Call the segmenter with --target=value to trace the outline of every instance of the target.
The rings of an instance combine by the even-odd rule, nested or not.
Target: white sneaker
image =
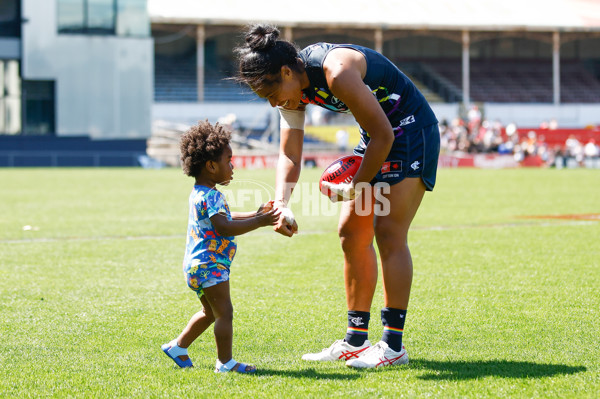
[[[386,366],[408,364],[409,361],[407,352],[404,346],[400,352],[397,352],[390,349],[387,343],[380,341],[368,350],[358,358],[353,359],[346,361],[346,366],[357,368],[374,368]]]
[[[342,339],[336,341],[328,348],[323,349],[322,352],[305,354],[302,357],[303,360],[314,361],[335,361],[340,360],[347,361],[351,359],[355,359],[362,355],[371,345],[369,340],[365,341],[362,346],[358,347],[352,346]]]

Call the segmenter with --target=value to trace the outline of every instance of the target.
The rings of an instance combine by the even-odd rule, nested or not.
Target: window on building
[[[150,22],[146,4],[147,0],[118,0],[117,16],[117,35],[123,36],[150,37]]]
[[[58,31],[61,33],[79,33],[85,30],[86,24],[86,12],[84,0],[59,0],[57,13]]]
[[[16,60],[0,60],[0,134],[17,134],[21,132],[21,85],[19,67],[19,62]]]
[[[20,7],[20,0],[0,0],[0,37],[20,37],[21,26]]]
[[[105,34],[110,35],[115,34],[115,0],[58,0],[57,20],[59,33]]]
[[[23,80],[23,121],[24,119],[22,135],[55,135],[55,81],[31,80]]]
[[[59,33],[94,34],[102,35],[137,36],[149,37],[150,33],[150,24],[146,4],[147,0],[58,0],[57,16]]]
[[[87,0],[87,23],[88,33],[111,34],[115,34],[115,27],[116,23],[115,19],[116,15],[114,0]]]

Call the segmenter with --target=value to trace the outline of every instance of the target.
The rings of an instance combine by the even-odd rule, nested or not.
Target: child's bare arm
[[[247,218],[228,220],[225,214],[215,214],[210,219],[217,233],[222,236],[235,236],[243,234],[264,226],[275,225],[280,217],[280,212],[272,208],[270,211],[263,213],[254,212],[254,216]]]
[[[257,213],[255,212],[231,212],[231,218],[234,220],[246,219],[251,218],[257,215]]]
[[[259,214],[265,213],[273,209],[273,204],[274,202],[275,201],[271,200],[264,204],[261,204],[259,208],[256,212],[231,212],[231,216],[233,220],[241,219],[245,219],[249,218],[254,217]]]

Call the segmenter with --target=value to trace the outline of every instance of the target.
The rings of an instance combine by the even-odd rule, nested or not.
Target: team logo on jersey
[[[420,166],[420,162],[418,161],[416,161],[411,164],[411,168],[416,171]]]

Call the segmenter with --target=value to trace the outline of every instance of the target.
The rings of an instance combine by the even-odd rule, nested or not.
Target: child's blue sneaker
[[[188,357],[188,359],[184,361],[178,358],[181,356],[188,356],[187,348],[182,348],[178,346],[177,339],[161,346],[161,348],[166,355],[170,358],[181,368],[186,368],[193,367],[192,361]]]

